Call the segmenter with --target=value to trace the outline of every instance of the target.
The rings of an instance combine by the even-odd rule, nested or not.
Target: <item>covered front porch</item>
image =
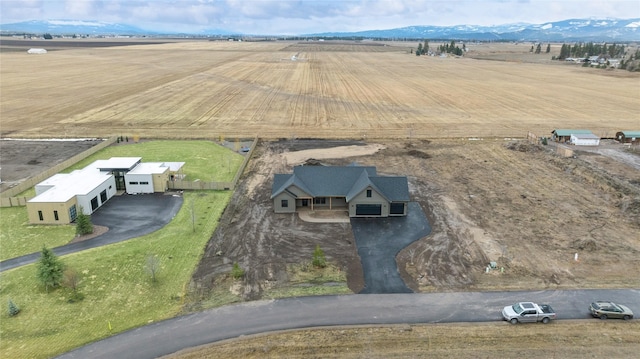
[[[343,210],[348,211],[348,204],[345,197],[300,197],[295,199],[296,207],[296,211],[299,211],[303,209],[308,209],[312,211],[319,210]]]

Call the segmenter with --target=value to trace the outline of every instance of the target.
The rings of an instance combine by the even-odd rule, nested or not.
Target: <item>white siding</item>
[[[125,183],[127,193],[131,194],[150,193],[154,193],[153,178],[151,174],[125,174]]]

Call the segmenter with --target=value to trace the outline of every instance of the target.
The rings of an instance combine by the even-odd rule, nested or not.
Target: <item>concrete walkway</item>
[[[300,219],[306,222],[321,223],[350,223],[350,219],[347,210],[300,210],[297,212]]]

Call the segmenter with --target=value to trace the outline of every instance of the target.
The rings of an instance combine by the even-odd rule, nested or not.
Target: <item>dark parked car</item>
[[[629,320],[633,318],[633,312],[626,306],[607,301],[596,301],[591,304],[589,309],[593,317],[600,318],[600,319],[615,318]]]

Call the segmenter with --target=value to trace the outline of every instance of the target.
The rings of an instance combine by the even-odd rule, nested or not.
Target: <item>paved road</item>
[[[640,289],[627,290],[590,290],[494,292],[425,293],[419,294],[370,294],[292,298],[279,300],[250,302],[218,308],[171,319],[128,331],[64,354],[58,358],[155,358],[189,348],[241,336],[279,330],[338,325],[468,322],[501,321],[500,312],[503,306],[519,301],[531,301],[550,304],[558,314],[558,319],[591,319],[588,309],[589,302],[599,299],[610,300],[627,304],[635,313],[640,313]],[[543,325],[539,324],[520,324],[525,325]],[[118,322],[112,324],[117,328]]]
[[[155,231],[165,226],[176,215],[182,204],[183,200],[182,196],[163,194],[148,194],[144,195],[130,195],[114,196],[90,216],[93,224],[108,227],[109,231],[102,235],[91,239],[58,247],[52,249],[55,254],[60,256],[88,249],[119,242],[144,235]],[[35,262],[40,258],[41,252],[31,254],[10,259],[0,262],[0,272]]]

